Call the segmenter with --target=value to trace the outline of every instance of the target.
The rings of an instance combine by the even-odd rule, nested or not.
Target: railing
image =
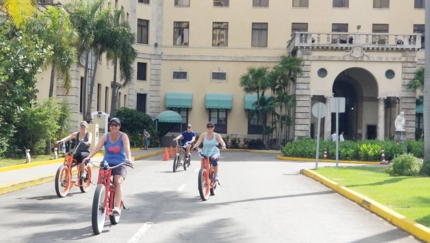
[[[421,48],[421,42],[422,34],[399,34],[377,33],[353,33],[337,32],[323,33],[301,32],[296,32],[292,34],[291,39],[288,43],[287,49],[289,53],[298,47],[323,48],[350,48],[358,45],[370,49],[374,48],[379,49],[391,48],[400,49],[415,49],[417,50]]]

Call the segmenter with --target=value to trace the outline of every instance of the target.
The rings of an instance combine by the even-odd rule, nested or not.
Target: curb
[[[50,175],[36,178],[33,179],[16,182],[3,185],[0,185],[0,195],[7,193],[34,186],[46,183],[55,180],[55,173]],[[163,150],[158,150],[160,151],[157,151],[142,155],[140,155],[132,157],[132,160],[138,160],[154,156],[160,154],[164,152]],[[76,172],[74,169],[73,173],[75,176]],[[93,158],[96,157],[95,155]],[[36,166],[38,165],[33,165]]]
[[[308,177],[320,182],[335,191],[347,198],[355,202],[361,206],[378,215],[386,220],[392,224],[402,229],[418,238],[427,242],[429,242],[430,238],[430,228],[424,226],[409,219],[402,215],[371,199],[344,186],[342,186],[317,173],[307,169],[302,169],[300,173]]]
[[[258,150],[245,149],[241,149],[231,148],[233,149],[228,148],[227,150],[223,150],[222,152],[250,152],[255,153],[272,154],[281,154],[281,152],[275,151]]]
[[[315,162],[315,159],[307,158],[288,157],[280,155],[279,156],[278,154],[277,159],[282,160],[291,161],[310,162]],[[341,163],[358,164],[368,164],[379,165],[383,163],[379,162],[363,161],[354,161],[340,160],[337,162]],[[336,161],[334,160],[323,159],[319,159],[319,162],[336,163]]]

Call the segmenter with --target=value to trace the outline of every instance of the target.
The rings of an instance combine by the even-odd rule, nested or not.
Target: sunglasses
[[[207,128],[214,128],[214,126],[207,126]]]
[[[87,127],[83,125],[79,126],[82,128],[86,128]]]
[[[190,128],[191,130],[191,127],[187,127],[187,129]]]
[[[120,125],[118,124],[111,124],[108,126],[114,127],[118,127]]]

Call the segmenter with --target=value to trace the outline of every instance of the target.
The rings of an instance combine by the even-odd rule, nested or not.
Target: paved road
[[[120,223],[114,227],[106,223],[103,233],[97,236],[93,235],[91,225],[91,205],[95,186],[89,193],[83,194],[77,188],[73,188],[70,195],[61,199],[56,196],[53,182],[0,196],[1,207],[0,242],[122,242],[126,243],[137,242],[175,242],[245,242],[249,243],[266,242],[352,242],[357,243],[372,242],[419,242],[407,233],[397,228],[319,183],[299,174],[300,169],[313,167],[314,163],[295,163],[276,160],[276,155],[239,152],[223,152],[220,168],[220,180],[223,186],[217,190],[217,195],[202,203],[198,195],[197,180],[198,161],[194,152],[193,166],[187,171],[172,172],[172,162],[162,162],[162,155],[136,162],[135,170],[128,169],[129,173],[124,185],[125,189],[124,200],[130,211],[123,211]]]

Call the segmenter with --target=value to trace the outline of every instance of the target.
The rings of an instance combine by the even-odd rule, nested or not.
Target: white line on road
[[[127,243],[135,243],[139,241],[141,237],[145,234],[148,229],[152,226],[153,222],[149,222],[147,223],[146,223],[134,234],[132,238],[127,241]]]
[[[180,192],[185,188],[186,184],[182,184],[177,190],[179,192]]]

